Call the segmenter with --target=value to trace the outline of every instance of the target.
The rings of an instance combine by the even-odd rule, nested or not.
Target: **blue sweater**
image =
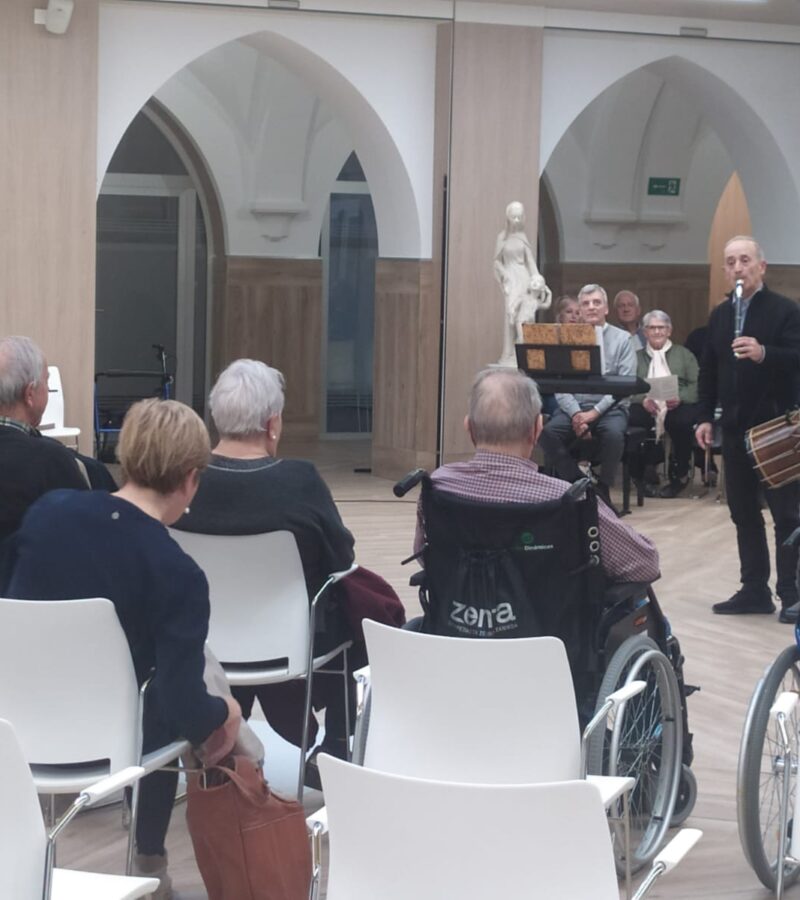
[[[17,533],[11,538],[9,576],[3,595],[13,599],[51,600],[105,597],[113,602],[127,639],[140,685],[155,667],[156,674],[148,694],[148,721],[158,720],[158,731],[186,738],[195,744],[201,743],[227,719],[227,705],[221,698],[209,696],[204,685],[204,644],[208,632],[209,608],[208,583],[202,571],[179,547],[162,524],[128,502],[104,492],[52,491],[30,506]]]

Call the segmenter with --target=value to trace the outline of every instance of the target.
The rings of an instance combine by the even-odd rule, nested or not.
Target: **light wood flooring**
[[[660,602],[682,644],[686,659],[685,678],[703,689],[689,699],[689,722],[695,734],[695,772],[699,785],[698,801],[688,824],[704,829],[704,839],[677,870],[662,880],[649,896],[655,898],[707,898],[745,900],[770,897],[747,865],[740,847],[736,822],[736,766],[739,740],[748,700],[763,669],[793,638],[793,628],[778,623],[776,616],[719,617],[711,614],[711,604],[732,594],[738,588],[738,564],[734,532],[725,504],[716,502],[716,492],[695,500],[688,494],[676,500],[649,500],[624,521],[653,538],[661,553],[662,577],[655,587]],[[412,615],[419,609],[415,593],[408,585],[409,570],[398,563],[410,553],[415,521],[415,498],[394,499],[389,481],[353,472],[354,467],[369,465],[369,442],[328,442],[313,448],[282,446],[282,455],[314,458],[330,486],[344,520],[355,536],[358,562],[382,574],[395,588]],[[59,841],[59,864],[121,872],[124,836],[116,809],[85,813]],[[182,805],[174,813],[169,838],[170,868],[179,900],[200,900],[206,896],[193,860]],[[800,897],[800,886],[787,891],[787,897]],[[307,805],[313,804],[320,795],[311,793]]]

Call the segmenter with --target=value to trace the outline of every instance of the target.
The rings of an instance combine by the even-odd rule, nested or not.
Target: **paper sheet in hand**
[[[650,399],[665,401],[679,399],[678,380],[678,375],[667,375],[669,376],[650,377],[646,378],[650,385],[650,389],[647,395]]]

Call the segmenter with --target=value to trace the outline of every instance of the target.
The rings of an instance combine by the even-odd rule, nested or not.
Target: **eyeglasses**
[[[650,331],[667,331],[670,326],[663,325],[661,326],[654,326],[646,326],[645,330]]]

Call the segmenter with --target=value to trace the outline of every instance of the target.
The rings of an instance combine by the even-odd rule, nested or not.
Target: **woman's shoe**
[[[167,872],[168,859],[166,854],[144,854],[136,853],[133,860],[132,874],[142,877],[158,878],[160,882],[158,889],[149,896],[152,900],[172,900],[172,886],[170,877]]]

